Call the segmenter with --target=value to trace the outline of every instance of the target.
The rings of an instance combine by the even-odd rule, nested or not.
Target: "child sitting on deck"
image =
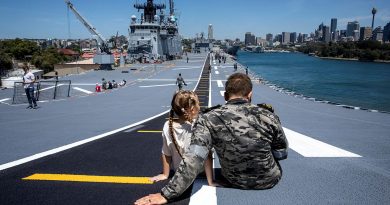
[[[191,91],[179,90],[173,97],[171,104],[171,108],[168,121],[164,125],[162,134],[163,140],[162,155],[163,173],[149,179],[154,182],[165,180],[169,177],[170,169],[176,170],[178,167],[182,159],[186,149],[188,149],[191,139],[193,123],[197,117],[200,110],[199,100],[196,94]],[[212,167],[211,150],[209,156],[205,163],[205,172],[209,186],[216,186],[213,182]]]

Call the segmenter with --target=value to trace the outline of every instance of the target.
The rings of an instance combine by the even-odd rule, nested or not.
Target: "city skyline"
[[[185,37],[195,37],[196,33],[207,33],[209,24],[213,25],[213,34],[215,39],[232,39],[239,38],[243,41],[245,33],[249,31],[256,36],[264,38],[267,33],[278,34],[283,32],[312,33],[322,22],[327,26],[331,26],[331,18],[337,18],[337,30],[345,30],[348,22],[358,21],[361,27],[371,26],[372,15],[371,11],[374,6],[378,11],[375,17],[375,27],[379,26],[384,27],[390,20],[390,5],[384,0],[357,0],[352,3],[348,0],[333,0],[326,3],[319,1],[300,0],[284,2],[255,1],[243,1],[239,2],[231,0],[227,0],[223,2],[201,0],[185,2],[178,0],[174,4],[178,12],[180,30],[180,34]],[[42,0],[34,1],[20,0],[18,4],[9,0],[3,0],[0,5],[0,17],[7,20],[0,21],[0,25],[3,29],[0,34],[0,38],[34,38],[38,39],[55,38],[61,39],[72,38],[91,38],[92,36],[76,18],[73,13],[69,12],[70,26],[70,36],[68,30],[67,9],[63,0]],[[131,15],[136,15],[139,19],[140,15],[133,7],[135,0],[119,0],[114,3],[102,0],[92,3],[87,0],[73,0],[75,7],[104,37],[108,38],[117,33],[127,36],[127,29],[129,25]],[[169,3],[164,0],[155,0],[156,3]]]

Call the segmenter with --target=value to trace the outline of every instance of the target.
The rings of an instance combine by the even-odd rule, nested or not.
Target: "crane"
[[[110,54],[110,53],[106,39],[97,31],[97,29],[90,24],[74,7],[74,5],[69,1],[71,0],[64,0],[68,7],[75,15],[80,21],[88,30],[93,36],[95,36],[98,43],[99,51],[101,53],[105,53]]]

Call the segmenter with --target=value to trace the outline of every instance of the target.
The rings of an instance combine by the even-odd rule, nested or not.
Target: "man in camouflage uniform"
[[[209,152],[213,146],[220,160],[222,175],[231,187],[243,189],[267,189],[271,188],[277,184],[281,178],[282,174],[281,168],[277,160],[287,158],[287,153],[288,143],[278,117],[273,112],[272,107],[251,105],[252,89],[252,84],[250,79],[247,75],[240,73],[235,73],[228,78],[225,87],[226,90],[225,95],[226,105],[213,107],[200,116],[194,127],[194,131],[189,150],[187,150],[181,163],[175,174],[168,184],[162,189],[161,193],[150,195],[138,200],[135,204],[163,204],[180,196],[192,183],[198,174],[204,170],[204,163],[207,158]]]

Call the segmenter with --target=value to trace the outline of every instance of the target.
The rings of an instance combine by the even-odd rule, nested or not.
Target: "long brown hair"
[[[192,109],[197,106],[199,107],[199,102],[198,97],[195,92],[191,91],[182,90],[175,93],[172,99],[171,105],[171,109],[169,113],[169,133],[171,137],[175,147],[180,157],[183,158],[182,153],[180,152],[178,144],[174,134],[173,127],[173,123],[175,114],[179,117],[184,117],[186,121],[191,122],[192,122],[193,118],[191,110]]]

